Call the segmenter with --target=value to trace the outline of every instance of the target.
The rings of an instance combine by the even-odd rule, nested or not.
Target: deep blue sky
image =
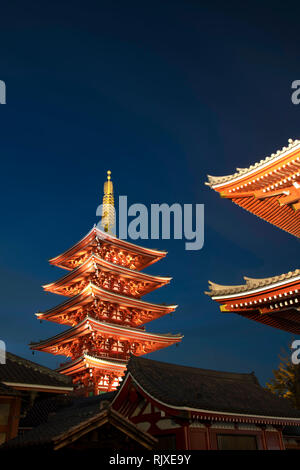
[[[85,234],[97,220],[94,212],[101,201],[106,169],[111,169],[117,196],[126,194],[130,203],[205,203],[205,246],[200,252],[185,251],[183,241],[162,240],[142,241],[143,245],[168,251],[168,258],[148,268],[148,272],[173,276],[172,284],[148,296],[149,300],[180,304],[175,316],[163,318],[148,326],[148,330],[160,332],[182,332],[185,336],[181,346],[168,348],[149,356],[161,360],[207,368],[247,372],[254,370],[262,383],[272,376],[272,369],[277,366],[280,349],[288,346],[292,335],[231,315],[221,314],[217,305],[204,295],[208,279],[225,284],[241,284],[243,275],[258,277],[275,275],[298,268],[298,240],[237,207],[205,186],[206,174],[225,175],[259,160],[287,144],[288,138],[300,138],[300,106],[293,105],[290,98],[292,80],[300,79],[299,8],[285,2],[251,2],[218,4],[192,1],[137,2],[65,1],[47,3],[14,1],[1,5],[0,34],[0,78],[7,84],[7,104],[0,106],[1,132],[0,146],[1,164],[1,293],[0,338],[5,340],[10,351],[54,368],[62,361],[45,353],[30,354],[27,343],[51,336],[65,327],[47,322],[39,323],[33,315],[60,302],[63,298],[42,292],[41,285],[59,278],[65,272],[48,264],[47,260],[68,248]]]

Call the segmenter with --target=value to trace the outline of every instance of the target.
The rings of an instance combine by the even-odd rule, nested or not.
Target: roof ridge
[[[46,366],[41,365],[27,359],[21,357],[9,352],[6,353],[8,359],[9,358],[12,361],[20,363],[25,367],[31,368],[41,372],[42,373],[46,373],[65,383],[70,381],[68,377],[64,376],[61,374],[52,369],[51,369]]]
[[[224,294],[232,294],[240,292],[247,291],[247,289],[256,289],[260,287],[265,287],[278,282],[287,280],[292,279],[300,275],[300,269],[299,268],[288,272],[273,276],[262,278],[254,278],[246,276],[243,276],[244,280],[246,281],[245,284],[234,285],[225,285],[217,284],[211,281],[208,281],[209,287],[209,291],[205,291],[205,294],[210,296],[215,295]]]
[[[243,372],[217,371],[219,370],[211,369],[201,368],[194,366],[189,366],[161,361],[154,360],[149,358],[139,357],[131,355],[127,368],[130,372],[131,365],[132,362],[138,364],[140,367],[142,362],[154,363],[165,366],[169,366],[179,368],[185,369],[190,371],[191,370],[198,371],[204,373],[201,375],[210,375],[215,374],[220,377],[221,375],[228,376],[232,376],[244,378],[251,378],[251,380],[255,379],[256,383],[260,384],[259,383],[253,371],[247,373]],[[221,378],[226,378],[225,376]]]
[[[299,144],[300,140],[288,139],[288,145],[286,148],[285,146],[268,156],[256,163],[252,164],[248,167],[244,168],[236,168],[236,172],[230,175],[218,176],[207,175],[208,180],[205,184],[211,187],[218,184],[226,183],[234,179],[245,175],[251,171],[256,169],[260,169],[264,165],[267,163],[271,163],[278,157],[287,151],[291,150]]]

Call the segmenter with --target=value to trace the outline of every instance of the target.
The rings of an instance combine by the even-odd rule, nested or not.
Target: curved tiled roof
[[[300,277],[300,268],[283,274],[265,278],[251,278],[244,275],[245,284],[233,286],[229,286],[217,284],[209,280],[209,290],[204,293],[212,297],[215,296],[228,295],[251,291],[257,289],[267,287],[272,287],[272,285],[281,282],[291,282],[295,278]]]
[[[32,414],[31,418],[33,419],[33,412],[37,413],[38,417],[36,415],[34,422],[30,422],[30,425],[39,424],[31,430],[26,432],[7,442],[3,447],[10,448],[37,445],[45,445],[50,443],[56,438],[74,427],[91,418],[100,412],[100,403],[104,400],[111,399],[106,397],[107,393],[99,396],[95,397],[74,400],[74,403],[70,400],[66,401],[64,406],[60,408],[58,400],[54,400],[51,408],[47,408],[49,401],[44,403],[42,402],[36,404],[35,409],[32,409]]]
[[[119,334],[125,337],[134,337],[134,334],[142,339],[145,337],[145,340],[158,341],[173,339],[173,340],[182,339],[183,335],[180,333],[176,334],[168,333],[163,334],[159,333],[152,333],[140,328],[131,327],[126,325],[114,324],[104,321],[100,321],[91,317],[87,316],[78,324],[54,336],[41,341],[37,343],[30,343],[30,349],[38,349],[38,346],[50,345],[50,346],[61,341],[68,340],[73,336],[78,335],[77,330],[82,331],[86,330],[89,334],[93,331],[97,331],[105,333],[115,330],[115,334]]]
[[[97,396],[83,398],[69,395],[60,395],[36,401],[26,414],[26,416],[21,418],[20,423],[20,427],[35,427],[47,422],[54,414],[63,413],[69,414],[70,411],[74,416],[74,411],[76,407],[77,414],[85,414],[85,410],[89,410],[90,407],[96,411],[99,411],[100,404],[103,400],[110,401],[114,398],[116,392],[108,392]],[[76,418],[74,417],[74,423]]]
[[[131,437],[139,442],[143,441],[147,444],[146,447],[151,448],[157,442],[155,438],[137,428],[137,426],[122,416],[116,411],[110,408],[110,402],[115,393],[111,392],[88,398],[76,399],[72,402],[66,401],[65,406],[56,408],[54,403],[49,416],[48,407],[45,413],[42,417],[42,423],[30,430],[3,444],[0,450],[24,448],[43,448],[51,450],[56,450],[57,444],[63,442],[62,448],[69,445],[68,436],[73,438],[76,433],[81,437],[82,432],[91,430],[90,426],[105,425],[107,421],[120,430],[126,433],[127,430]],[[104,427],[103,432],[104,439],[106,431]],[[119,443],[115,442],[116,448],[118,448]],[[102,449],[100,444],[98,450]]]
[[[6,385],[2,383],[0,383],[0,396],[20,396],[21,394],[21,393]]]
[[[287,400],[278,397],[261,387],[254,373],[238,373],[217,371],[166,363],[138,357],[132,356],[128,364],[128,370],[137,384],[141,386],[143,390],[154,398],[170,406],[191,408],[197,410],[205,410],[214,412],[235,413],[247,415],[255,415],[267,417],[279,417],[300,418],[300,411],[293,408]]]
[[[59,373],[44,366],[42,366],[33,362],[8,352],[6,354],[6,363],[0,366],[0,382],[6,382],[10,384],[26,384],[59,387],[72,387],[72,382],[70,378]]]
[[[265,165],[271,164],[275,161],[286,152],[290,152],[291,151],[300,144],[300,140],[295,140],[289,139],[289,143],[287,147],[284,147],[276,152],[254,164],[247,168],[237,168],[235,173],[230,175],[222,176],[219,177],[208,175],[207,174],[208,180],[205,184],[211,187],[216,185],[225,184],[237,178],[245,176],[250,172],[254,170],[258,170]]]

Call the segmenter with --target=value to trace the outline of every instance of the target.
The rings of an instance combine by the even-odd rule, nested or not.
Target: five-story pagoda
[[[67,356],[69,360],[58,369],[61,373],[72,376],[75,389],[86,394],[114,390],[118,385],[125,370],[130,354],[141,355],[155,351],[181,341],[182,335],[161,334],[147,333],[144,324],[176,310],[176,305],[158,305],[141,300],[142,296],[170,282],[171,278],[144,274],[141,270],[166,256],[166,252],[144,248],[117,238],[111,231],[115,223],[113,187],[109,171],[104,187],[103,207],[101,224],[104,231],[95,226],[85,237],[65,252],[50,260],[51,264],[65,269],[69,272],[57,281],[43,286],[45,290],[68,297],[69,299],[45,312],[36,314],[37,318],[71,326],[67,330],[46,340],[30,345],[31,349]]]

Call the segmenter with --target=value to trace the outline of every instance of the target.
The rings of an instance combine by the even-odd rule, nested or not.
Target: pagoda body
[[[300,141],[290,139],[288,145],[270,156],[252,165],[248,168],[238,168],[235,174],[219,177],[209,176],[206,184],[219,193],[221,197],[230,199],[236,204],[266,221],[299,238],[300,234]],[[267,278],[259,279],[244,277],[245,284],[234,286],[217,284],[209,281],[209,291],[205,293],[219,303],[222,312],[236,313],[250,319],[296,334],[300,334],[300,270],[297,269],[288,273]]]
[[[166,252],[148,249],[117,238],[110,232],[114,223],[113,188],[108,171],[108,180],[104,186],[102,224],[104,231],[95,226],[87,235],[67,251],[50,260],[50,264],[60,267],[68,271],[66,275],[55,282],[43,286],[44,290],[68,297],[66,301],[45,312],[36,314],[39,319],[56,322],[71,327],[65,331],[47,340],[32,344],[31,349],[67,356],[69,360],[58,369],[61,373],[72,376],[75,388],[86,394],[113,390],[118,386],[126,368],[130,355],[141,355],[155,351],[181,341],[182,335],[161,334],[147,333],[144,324],[176,310],[176,305],[159,305],[141,300],[142,296],[170,282],[171,278],[149,275],[140,271],[166,256]]]

